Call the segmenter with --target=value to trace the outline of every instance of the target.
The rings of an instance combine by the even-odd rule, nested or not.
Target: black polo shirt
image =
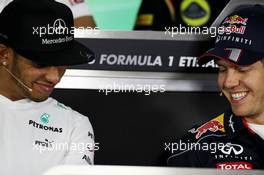
[[[190,129],[186,135],[181,139],[174,143],[174,149],[166,150],[171,152],[171,154],[167,160],[167,165],[171,166],[190,167],[203,167],[207,168],[230,169],[264,169],[264,154],[263,150],[264,146],[264,140],[260,136],[255,133],[248,127],[247,123],[243,117],[237,117],[230,110],[204,124]]]

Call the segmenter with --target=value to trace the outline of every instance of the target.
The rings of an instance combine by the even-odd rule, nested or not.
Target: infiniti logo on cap
[[[74,32],[75,28],[73,27],[67,27],[65,21],[63,19],[59,18],[60,19],[56,19],[53,23],[53,25],[48,24],[47,26],[35,27],[34,26],[32,27],[33,31],[33,35],[39,35],[39,37],[42,37],[44,35],[64,34],[65,35],[69,34],[74,35]]]

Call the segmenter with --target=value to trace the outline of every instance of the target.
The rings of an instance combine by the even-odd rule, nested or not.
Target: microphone
[[[27,90],[31,92],[34,90],[30,88],[26,85],[24,84],[26,83],[24,83],[11,72],[4,66],[3,66],[6,71],[20,84]]]

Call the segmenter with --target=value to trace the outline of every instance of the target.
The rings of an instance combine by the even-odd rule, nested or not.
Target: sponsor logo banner
[[[251,163],[245,162],[224,162],[222,163],[217,163],[216,167],[218,168],[216,169],[227,170],[249,170],[253,169],[253,167]]]
[[[224,128],[224,125],[220,122],[216,120],[212,120],[208,122],[195,129],[196,128],[194,128],[190,130],[188,131],[192,133],[196,133],[196,134],[195,138],[198,139],[204,134],[208,131],[215,132],[216,132]]]
[[[81,65],[71,66],[70,69],[104,70],[125,71],[155,72],[191,72],[200,73],[204,72],[217,73],[218,71],[218,67],[213,60],[202,66],[197,65],[197,57],[203,54],[207,50],[211,47],[212,41],[199,41],[195,40],[187,41],[180,41],[162,40],[120,39],[91,39],[87,40],[82,38],[76,40],[78,40],[82,43],[86,45],[95,52],[96,57],[94,61],[90,63]]]

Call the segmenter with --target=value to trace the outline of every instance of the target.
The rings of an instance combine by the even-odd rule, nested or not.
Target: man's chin
[[[31,100],[37,102],[41,102],[47,100],[49,96],[47,96],[35,97],[31,96],[30,99]]]
[[[243,111],[243,109],[235,108],[232,107],[232,109],[233,113],[237,116],[241,116],[242,117],[250,115],[249,114],[249,112],[248,111],[244,109]]]

